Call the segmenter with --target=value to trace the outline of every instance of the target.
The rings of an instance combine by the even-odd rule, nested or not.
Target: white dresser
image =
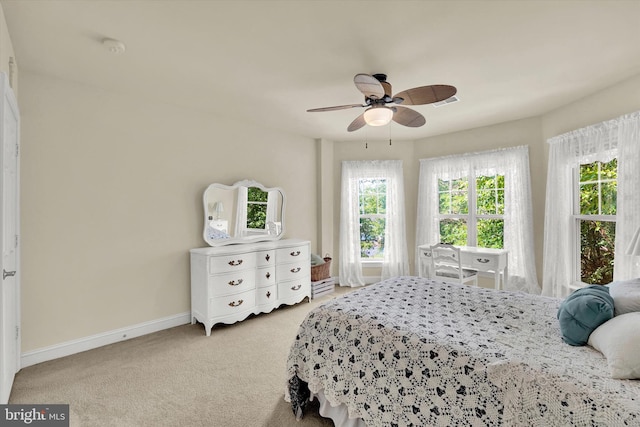
[[[283,304],[293,304],[301,302],[306,296],[310,302],[311,294],[310,269],[310,242],[297,239],[280,240],[254,243],[193,249],[190,251],[191,263],[191,323],[198,321],[204,324],[206,335],[210,336],[212,327],[218,323],[230,324],[244,319],[251,314],[269,312]]]

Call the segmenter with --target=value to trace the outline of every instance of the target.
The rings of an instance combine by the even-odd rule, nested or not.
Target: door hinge
[[[16,340],[19,339],[19,326],[16,326],[16,334],[15,338]]]
[[[17,249],[19,241],[19,237],[16,233],[15,238],[15,246]]]
[[[20,157],[19,156],[20,147],[19,144],[16,144],[16,157]]]

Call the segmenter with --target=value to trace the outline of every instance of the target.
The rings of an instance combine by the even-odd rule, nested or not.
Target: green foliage
[[[387,183],[385,179],[360,179],[358,183],[359,185],[359,210],[360,214],[361,254],[361,258],[382,258],[384,253],[386,218]]]
[[[581,281],[590,284],[605,284],[610,283],[613,279],[615,239],[615,222],[605,221],[590,221],[584,220],[580,221],[581,275]]]
[[[248,190],[247,197],[248,201],[253,202],[262,202],[266,203],[268,200],[268,192],[264,191],[257,187],[249,187]]]
[[[484,219],[482,220],[478,220],[477,224],[478,232],[477,234],[478,238],[477,247],[494,248],[500,249],[504,247],[504,221],[499,219]]]
[[[468,214],[468,180],[465,178],[458,179],[449,181],[439,180],[438,184],[439,188],[439,212],[442,214]]]
[[[504,214],[504,175],[499,175],[497,176],[480,176],[476,178],[476,211],[478,215],[487,215],[496,214],[500,215]]]
[[[615,230],[615,221],[580,220],[580,274],[582,282],[590,284],[605,284],[613,281]],[[580,185],[579,206],[581,215],[616,215],[617,209],[617,158],[607,163],[595,162],[588,164],[581,165],[579,171]]]
[[[361,243],[361,258],[383,258],[385,243],[385,232],[386,220],[383,218],[369,219],[371,218],[361,218],[360,221]]]
[[[481,217],[485,215],[504,215],[504,175],[495,175],[493,176],[477,176],[475,182],[475,190],[476,194],[475,209],[477,216],[477,246],[493,248],[502,248],[504,243],[504,221],[500,219]],[[468,227],[466,218],[469,212],[469,187],[467,178],[449,181],[439,180],[438,184],[439,192],[439,213],[444,214],[465,216],[465,218],[449,218],[440,220],[440,241],[457,245],[468,245]]]
[[[467,245],[467,225],[466,220],[460,219],[445,219],[440,221],[440,237],[442,243],[447,243],[459,246],[463,246]]]
[[[256,187],[249,187],[247,195],[247,228],[252,229],[265,229],[266,223],[266,216],[268,196],[268,192],[262,190]]]
[[[617,159],[614,159],[607,163],[595,162],[588,164],[580,165],[580,214],[585,215],[615,215],[617,202]]]

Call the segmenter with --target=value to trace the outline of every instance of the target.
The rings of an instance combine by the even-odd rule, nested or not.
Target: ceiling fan
[[[402,106],[387,106],[387,104],[421,105],[442,101],[455,95],[457,90],[454,86],[444,85],[433,85],[417,87],[403,91],[393,96],[391,95],[392,85],[386,81],[386,74],[357,74],[353,77],[356,88],[365,96],[365,103],[310,109],[306,111],[311,112],[320,112],[362,107],[369,107],[346,128],[350,132],[360,129],[366,124],[373,126],[382,126],[387,124],[392,120],[402,125],[410,127],[420,127],[426,123],[424,116],[416,111]]]

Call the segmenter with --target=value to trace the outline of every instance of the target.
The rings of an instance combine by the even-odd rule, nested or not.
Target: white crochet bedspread
[[[572,347],[562,342],[556,314],[561,300],[533,295],[441,283],[417,277],[402,277],[387,280],[355,291],[330,301],[310,312],[300,328],[290,351],[287,364],[288,378],[300,378],[314,394],[321,390],[333,406],[344,404],[348,406],[350,417],[359,417],[369,426],[449,426],[453,425],[558,426],[605,426],[640,425],[640,380],[611,380],[604,355],[589,347]],[[285,398],[295,406],[303,399],[296,387],[287,387]]]

